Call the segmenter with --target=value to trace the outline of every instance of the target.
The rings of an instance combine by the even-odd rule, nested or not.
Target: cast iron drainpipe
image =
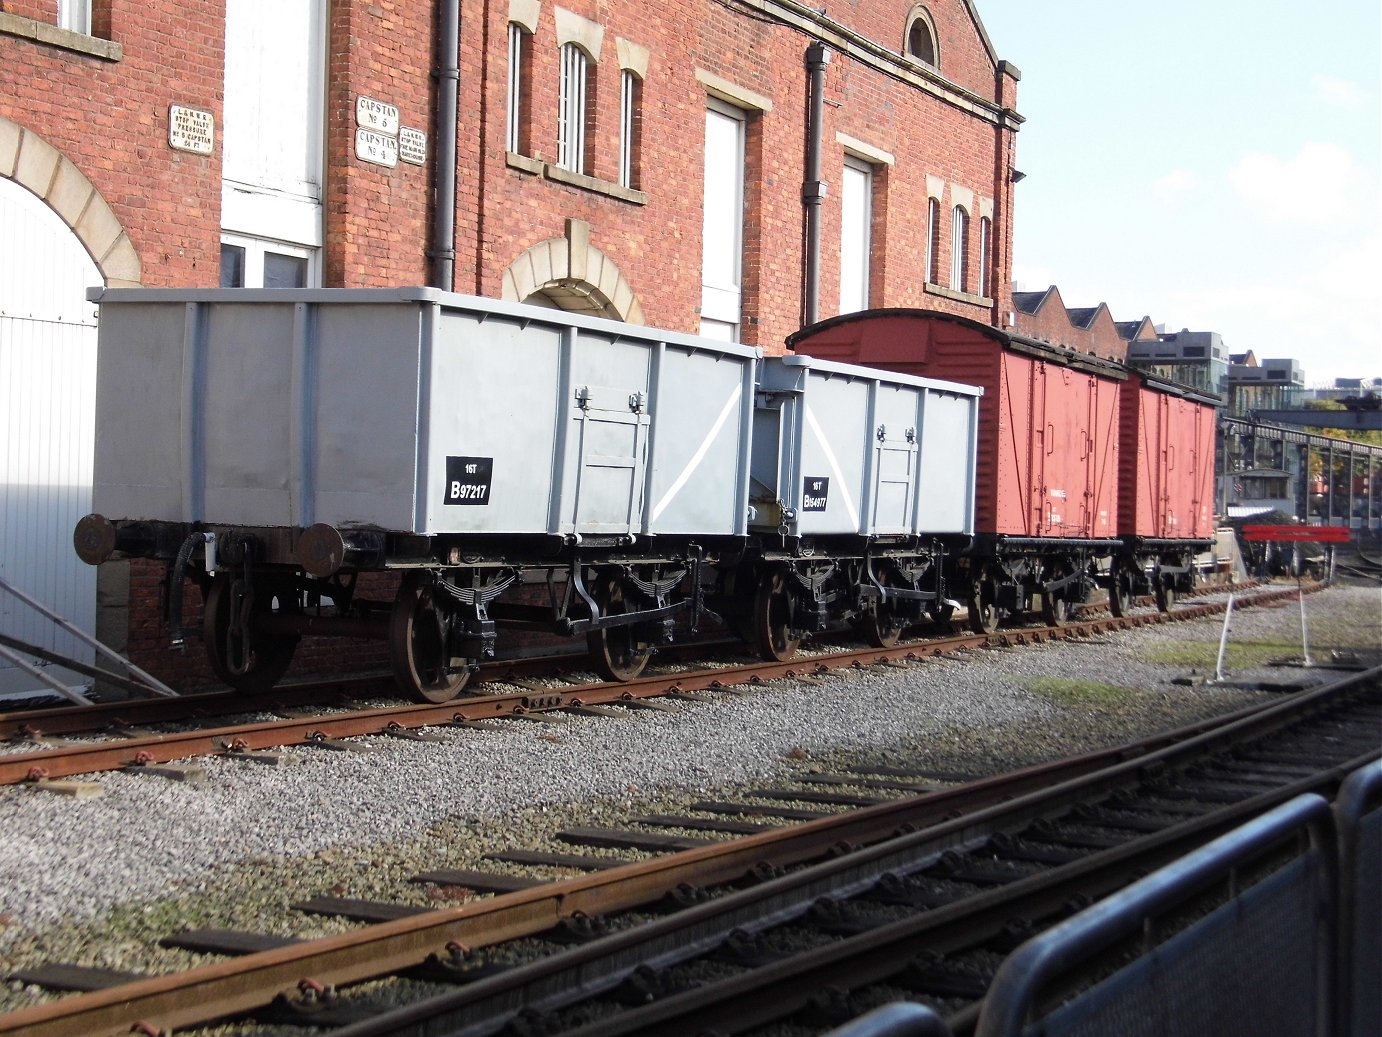
[[[434,261],[433,286],[451,292],[454,286],[456,181],[458,100],[458,43],[460,16],[460,0],[442,0],[439,9],[438,97],[435,157],[436,167],[436,190],[431,255]]]
[[[803,202],[805,210],[806,249],[803,317],[804,327],[817,322],[820,273],[820,209],[827,192],[827,186],[821,179],[821,163],[825,72],[830,60],[830,50],[818,42],[808,46],[805,53],[805,63],[809,76],[809,103],[805,181],[803,187]]]

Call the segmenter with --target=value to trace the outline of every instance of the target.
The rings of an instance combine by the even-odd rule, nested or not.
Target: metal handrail
[[[1337,973],[1339,988],[1337,1024],[1339,1034],[1360,1037],[1376,1032],[1377,1018],[1357,1019],[1360,992],[1354,988],[1361,968],[1375,967],[1375,963],[1356,962],[1359,937],[1376,936],[1376,928],[1366,931],[1362,927],[1375,927],[1379,920],[1375,917],[1363,917],[1362,908],[1367,901],[1359,892],[1377,873],[1366,869],[1377,866],[1377,862],[1360,860],[1359,855],[1364,844],[1362,827],[1366,816],[1382,809],[1382,759],[1354,772],[1342,784],[1334,804],[1340,866],[1338,902],[1339,918]],[[1370,1007],[1375,1009],[1379,999],[1374,995]]]
[[[150,692],[164,697],[178,697],[178,693],[71,623],[0,577],[0,589],[8,592],[67,632],[102,655],[126,667],[128,671],[144,682]]]
[[[952,1032],[940,1016],[927,1007],[909,1002],[894,1002],[880,1007],[830,1032],[823,1037],[953,1037]]]
[[[1313,848],[1320,849],[1321,866],[1330,873],[1321,885],[1328,902],[1321,904],[1323,917],[1332,920],[1335,916],[1332,893],[1336,886],[1333,873],[1336,861],[1334,829],[1329,803],[1316,793],[1299,796],[1150,875],[1025,943],[1002,964],[991,985],[978,1022],[975,1037],[1018,1037],[1039,994],[1056,979],[1078,967],[1109,946],[1142,932],[1145,920],[1169,912],[1235,868],[1253,860],[1302,829],[1309,831]],[[1320,949],[1326,965],[1325,980],[1332,994],[1332,938]],[[1321,1012],[1331,1010],[1331,996],[1320,997]],[[1331,1032],[1326,1019],[1320,1033]]]

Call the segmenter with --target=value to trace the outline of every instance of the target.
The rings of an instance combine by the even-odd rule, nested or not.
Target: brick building
[[[971,0],[877,0],[827,13],[787,0],[650,4],[621,0],[337,0],[0,0],[0,225],[0,308],[0,359],[27,408],[11,402],[5,434],[25,448],[9,452],[0,571],[162,672],[156,576],[103,566],[100,622],[90,615],[90,576],[73,570],[68,539],[89,478],[94,337],[85,286],[376,286],[427,283],[469,294],[525,301],[758,344],[771,352],[808,320],[862,307],[930,306],[996,324],[1008,313],[1017,70],[997,57]],[[40,484],[70,487],[61,501],[36,501]],[[71,332],[60,358],[43,328]],[[61,408],[67,424],[59,434],[47,418]]]

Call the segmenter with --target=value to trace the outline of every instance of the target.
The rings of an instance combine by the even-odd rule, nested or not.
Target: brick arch
[[[504,271],[502,296],[505,300],[523,302],[534,298],[565,310],[610,318],[641,325],[644,321],[641,303],[614,261],[590,244],[590,225],[581,220],[566,220],[566,236],[547,239],[528,248]]]
[[[71,230],[95,263],[108,287],[139,287],[142,283],[142,266],[138,254],[115,212],[85,175],[55,147],[34,131],[0,116],[0,177],[13,181],[39,197]]]

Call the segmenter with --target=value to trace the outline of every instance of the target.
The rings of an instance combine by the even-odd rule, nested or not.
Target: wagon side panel
[[[653,367],[649,401],[653,421],[647,492],[644,504],[643,531],[658,534],[742,535],[746,528],[749,493],[747,484],[756,359],[668,343],[652,346]]]
[[[977,460],[977,440],[981,399],[973,396],[950,394],[933,390],[926,393],[923,403],[923,419],[919,437],[920,446],[918,532],[925,534],[973,533],[975,520],[975,476]]]
[[[548,533],[559,413],[569,417],[571,402],[562,390],[566,356],[560,327],[481,315],[467,310],[439,307],[429,367],[431,374],[426,390],[424,530],[431,533]]]
[[[194,517],[184,511],[183,447],[184,371],[191,377],[192,350],[184,340],[187,314],[184,306],[130,305],[103,306],[100,322],[94,456],[92,509],[111,518],[180,521]]]

